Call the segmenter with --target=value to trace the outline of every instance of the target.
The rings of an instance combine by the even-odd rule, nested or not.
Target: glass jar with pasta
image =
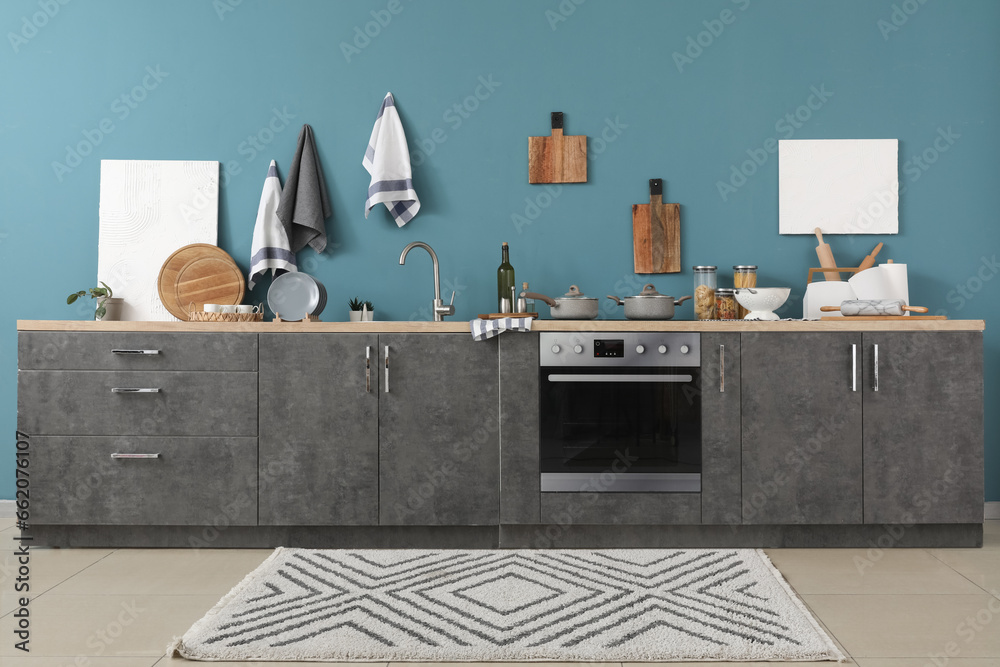
[[[755,265],[733,265],[734,279],[734,288],[752,288],[757,286],[757,271],[758,267]],[[741,319],[745,317],[749,311],[738,304],[737,305],[737,318]]]
[[[735,297],[735,289],[718,288],[716,291],[716,309],[717,319],[722,320],[729,320],[740,319],[738,316],[738,310],[739,306]]]
[[[717,266],[694,266],[694,307],[695,315],[698,320],[711,320],[716,319],[716,302],[715,293],[717,285]]]

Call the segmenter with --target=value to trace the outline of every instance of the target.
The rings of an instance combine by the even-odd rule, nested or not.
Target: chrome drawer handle
[[[118,355],[159,355],[161,351],[153,349],[113,349],[111,353]]]
[[[118,453],[116,452],[111,454],[111,459],[159,459],[161,455],[158,453]]]
[[[371,369],[370,362],[371,346],[366,346],[366,358],[365,362],[366,370],[365,368],[366,380],[366,392],[371,393]]]
[[[385,393],[389,393],[389,346],[386,344],[385,349],[384,361],[385,383]]]
[[[141,388],[119,387],[113,387],[111,390],[112,393],[159,393],[161,388]]]
[[[720,344],[720,393],[725,393],[725,364],[724,351],[725,349],[724,344]]]
[[[857,392],[857,345],[852,343],[852,392]]]
[[[875,343],[873,352],[874,358],[874,365],[873,391],[878,392],[879,390],[879,354],[878,345]]]

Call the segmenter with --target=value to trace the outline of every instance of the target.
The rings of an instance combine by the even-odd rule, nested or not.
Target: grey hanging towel
[[[319,161],[311,125],[304,124],[298,138],[298,145],[282,192],[277,214],[289,238],[292,252],[296,253],[308,244],[317,252],[323,252],[327,242],[325,221],[332,213],[322,168]]]

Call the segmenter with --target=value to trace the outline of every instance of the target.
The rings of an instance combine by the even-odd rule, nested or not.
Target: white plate
[[[317,280],[307,274],[299,272],[290,272],[275,278],[270,287],[267,294],[268,308],[283,320],[292,321],[302,320],[308,314],[319,317],[326,305],[326,290]]]

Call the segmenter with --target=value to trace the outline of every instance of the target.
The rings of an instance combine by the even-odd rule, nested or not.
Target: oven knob
[[[659,345],[658,350],[659,354],[665,354],[667,351],[667,346],[665,345]]]
[[[680,349],[681,353],[684,354],[688,354],[690,350],[689,346],[687,345],[682,345]]]
[[[575,345],[574,348],[574,352],[580,355],[583,351],[583,347],[580,345]]]
[[[550,348],[553,354],[558,354],[561,350],[560,346],[558,345],[554,345]]]
[[[642,345],[637,345],[635,349],[636,353],[639,354],[643,354],[645,350],[644,346]]]

